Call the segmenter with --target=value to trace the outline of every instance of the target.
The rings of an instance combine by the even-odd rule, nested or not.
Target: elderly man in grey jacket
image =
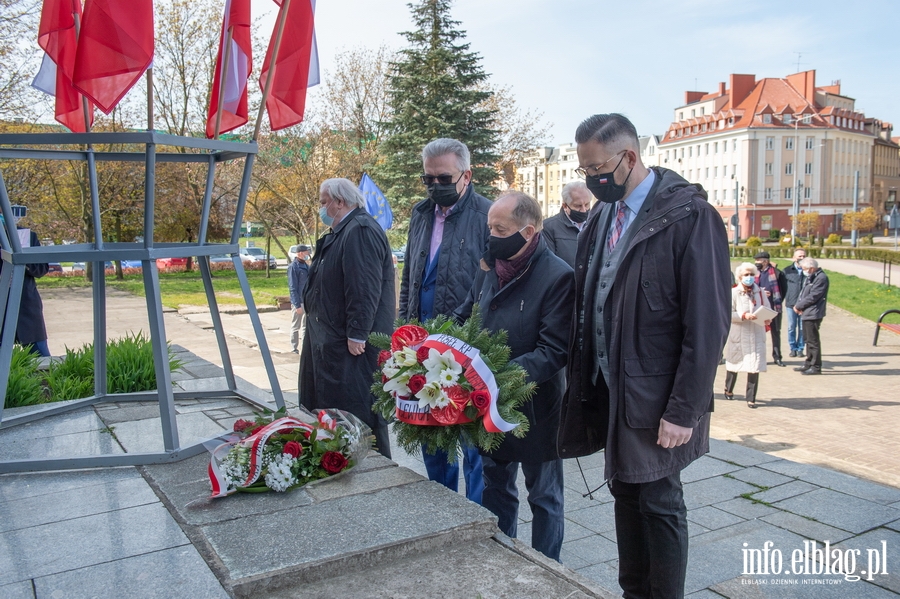
[[[563,203],[559,213],[544,220],[542,235],[546,244],[550,250],[565,261],[570,266],[574,267],[578,235],[584,227],[590,213],[593,197],[583,181],[573,181],[564,186],[561,193]]]
[[[426,187],[427,197],[412,209],[401,284],[399,314],[401,319],[416,319],[424,321],[442,314],[448,316],[465,301],[479,268],[479,261],[487,246],[489,236],[487,217],[491,202],[474,191],[469,152],[466,146],[457,140],[441,138],[430,142],[423,150],[423,183]],[[425,447],[423,458],[430,478],[455,491],[458,487],[459,468],[457,461],[449,462],[447,454],[439,450],[432,453]],[[464,451],[464,472],[467,498],[480,504],[483,487],[481,458],[473,446]]]
[[[800,315],[803,328],[803,334],[807,349],[806,358],[804,365],[794,369],[805,375],[816,375],[821,374],[821,343],[819,330],[826,311],[827,296],[829,285],[828,278],[815,259],[808,257],[801,260],[800,265],[806,275],[806,282],[793,309],[795,313]]]

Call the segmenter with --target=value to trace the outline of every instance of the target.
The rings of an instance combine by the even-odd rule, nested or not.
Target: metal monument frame
[[[94,394],[90,397],[3,419],[3,405],[9,376],[0,376],[0,430],[99,403],[159,400],[164,452],[157,452],[0,461],[0,473],[133,465],[175,462],[207,451],[201,442],[182,447],[179,440],[175,409],[175,399],[235,398],[266,409],[272,406],[238,390],[213,286],[209,256],[230,253],[248,311],[271,387],[276,409],[284,407],[284,399],[239,252],[240,231],[254,162],[258,149],[256,141],[248,143],[176,136],[151,131],[119,133],[56,133],[0,134],[0,167],[5,159],[48,160],[70,160],[86,162],[92,214],[93,242],[60,246],[22,247],[18,238],[8,191],[0,169],[0,206],[6,226],[0,228],[0,258],[5,262],[0,279],[0,314],[5,314],[0,342],[0,373],[9,371],[27,263],[74,261],[93,262]],[[197,256],[225,375],[226,389],[179,393],[173,390],[159,285],[158,258]],[[158,390],[125,394],[108,394],[106,360],[106,305],[105,262],[111,260],[141,260]],[[162,162],[207,164],[207,173],[198,240],[194,243],[158,243],[154,241],[155,187],[156,164]],[[98,161],[143,162],[145,171],[144,232],[142,243],[104,242],[101,224],[96,165]],[[207,233],[217,164],[244,159],[244,168],[229,243],[207,243]],[[145,151],[98,152],[93,149],[96,144],[143,146]],[[195,152],[159,152],[158,146],[184,148]],[[62,146],[68,149],[45,149]]]

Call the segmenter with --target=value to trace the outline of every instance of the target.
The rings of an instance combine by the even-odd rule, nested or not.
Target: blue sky
[[[799,53],[800,70],[815,69],[818,86],[841,80],[843,95],[855,98],[858,111],[896,124],[895,137],[900,134],[900,1],[879,0],[799,2],[704,0],[653,1],[515,0],[455,0],[452,13],[495,84],[511,86],[521,107],[541,110],[552,125],[550,144],[571,142],[580,120],[597,112],[621,112],[630,117],[641,134],[663,134],[671,121],[674,108],[683,103],[685,90],[712,91],[732,73],[749,73],[761,77],[782,77],[797,71]],[[397,33],[413,27],[405,0],[317,0],[317,34],[323,71],[329,68],[336,52],[358,46],[402,48],[406,41]],[[274,11],[274,2],[254,2],[254,10]]]

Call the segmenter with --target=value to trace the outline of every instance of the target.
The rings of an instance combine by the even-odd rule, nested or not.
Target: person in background
[[[783,270],[787,284],[787,288],[783,302],[787,316],[787,334],[790,351],[789,357],[804,357],[804,341],[801,318],[793,309],[805,281],[805,274],[799,264],[806,256],[806,250],[802,248],[796,248],[793,254],[793,262]]]
[[[480,271],[465,304],[453,315],[458,322],[470,317],[474,304],[482,305],[483,327],[490,331],[507,330],[511,361],[520,365],[527,373],[527,381],[537,384],[535,395],[522,408],[531,428],[521,440],[507,433],[499,449],[482,454],[485,486],[481,504],[498,517],[498,526],[507,536],[516,537],[519,505],[516,481],[521,465],[532,515],[531,547],[558,562],[564,533],[564,503],[563,464],[556,447],[560,407],[565,386],[565,367],[574,299],[573,269],[548,249],[542,238],[541,206],[531,196],[511,190],[495,201],[488,214],[491,237],[484,270]]]
[[[734,400],[733,392],[739,372],[747,372],[747,382],[745,399],[749,408],[756,408],[759,373],[766,371],[766,328],[757,323],[758,318],[754,313],[760,306],[771,307],[767,295],[755,281],[759,274],[757,267],[750,263],[742,263],[734,270],[738,283],[732,290],[732,308],[731,327],[725,350],[726,369],[725,390],[725,399]]]
[[[47,341],[48,337],[44,321],[42,300],[37,288],[36,279],[41,278],[49,272],[49,265],[45,263],[34,263],[26,265],[15,337],[15,342],[32,352],[40,356],[49,357],[50,353]],[[37,247],[41,245],[40,241],[36,233],[32,230],[16,226],[23,247]],[[0,274],[6,265],[4,261],[0,260]],[[0,214],[0,226],[4,226],[4,220]]]
[[[302,299],[309,273],[309,268],[307,262],[312,248],[307,245],[298,245],[295,257],[287,269],[288,285],[292,311],[292,316],[290,334],[290,340],[293,354],[299,353],[300,332],[305,322],[305,317]]]
[[[761,251],[755,255],[755,265],[759,272],[756,282],[766,295],[769,301],[769,307],[777,312],[777,316],[771,320],[769,325],[772,339],[772,355],[775,364],[782,367],[786,366],[782,360],[780,332],[781,328],[783,299],[787,291],[787,281],[784,273],[771,263],[769,252]]]
[[[417,319],[422,322],[440,315],[450,316],[465,300],[479,269],[479,262],[488,244],[487,214],[492,202],[475,192],[472,180],[469,149],[462,143],[453,139],[441,138],[428,143],[422,151],[423,169],[422,181],[427,191],[427,197],[412,208],[400,292],[399,319],[404,320]],[[446,452],[424,447],[422,454],[429,479],[440,483],[454,491],[458,490],[459,470],[458,460],[449,461]],[[463,449],[463,472],[466,484],[466,497],[474,502],[481,503],[483,484],[481,458],[476,448],[468,444]]]
[[[390,334],[393,330],[395,308],[394,273],[389,243],[382,227],[366,212],[364,195],[348,179],[327,179],[320,187],[320,219],[330,229],[317,241],[302,302],[307,315],[307,330],[303,339],[298,382],[300,404],[309,409],[338,408],[352,413],[369,426],[374,433],[376,450],[386,457],[391,458],[390,443],[386,421],[372,410],[375,398],[371,391],[379,350],[367,341],[372,332]]]
[[[828,278],[815,259],[808,257],[799,262],[801,267],[805,273],[807,280],[793,309],[795,313],[800,315],[803,327],[803,333],[807,349],[806,358],[804,365],[794,369],[805,375],[821,375],[822,358],[821,353],[820,326],[826,312],[827,297],[829,286]]]
[[[548,248],[572,267],[574,267],[577,237],[587,221],[591,208],[593,197],[583,181],[574,181],[564,186],[561,193],[563,203],[559,213],[543,221],[542,237]]]

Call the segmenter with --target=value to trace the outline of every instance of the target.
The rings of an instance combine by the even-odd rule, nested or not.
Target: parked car
[[[170,258],[160,258],[156,260],[157,268],[167,268],[179,266],[186,266],[188,258],[186,257],[172,257]]]
[[[61,264],[57,263],[48,263],[48,273],[62,273],[63,271]]]
[[[121,263],[123,269],[131,268],[134,269],[142,269],[142,260],[122,260]]]
[[[227,254],[220,255],[214,255],[209,257],[209,261],[211,264],[218,263],[225,263],[232,264],[232,256]]]
[[[82,262],[77,262],[72,264],[72,272],[83,272],[85,269],[85,264]],[[115,267],[111,261],[105,261],[105,270],[111,270]]]
[[[392,252],[396,258],[398,263],[403,263],[405,258],[406,245],[396,249],[392,249]]]
[[[240,248],[240,254],[241,260],[245,262],[256,263],[265,263],[268,259],[269,267],[274,270],[277,266],[275,258],[266,254],[262,248],[252,247],[247,248]]]

